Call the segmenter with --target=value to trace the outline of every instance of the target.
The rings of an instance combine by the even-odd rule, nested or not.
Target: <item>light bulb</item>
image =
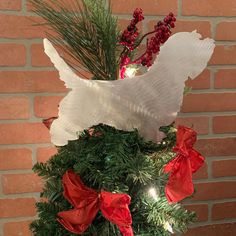
[[[164,225],[165,230],[169,231],[170,233],[174,234],[174,233],[173,229],[171,225],[167,220]]]
[[[130,78],[134,77],[137,71],[137,68],[135,67],[127,67],[125,72],[125,76],[129,78]]]
[[[158,200],[159,195],[154,187],[153,187],[151,188],[150,188],[148,192],[149,192],[149,194],[154,200]]]

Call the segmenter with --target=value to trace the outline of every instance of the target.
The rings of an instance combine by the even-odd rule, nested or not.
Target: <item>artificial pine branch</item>
[[[87,130],[82,133],[78,140],[70,141],[67,145],[60,148],[58,153],[45,164],[36,164],[33,170],[42,176],[46,181],[42,194],[49,201],[37,203],[37,206],[40,219],[33,222],[31,226],[32,232],[37,236],[62,235],[70,236],[74,235],[63,228],[57,221],[57,212],[64,211],[74,208],[63,196],[62,177],[65,172],[70,169],[79,175],[86,186],[93,188],[99,192],[102,189],[109,192],[126,193],[130,195],[132,200],[129,207],[132,215],[134,234],[136,236],[166,236],[170,234],[164,227],[166,220],[172,225],[176,232],[181,232],[185,231],[186,227],[193,219],[193,215],[187,211],[179,204],[168,204],[164,194],[164,187],[166,183],[160,168],[168,162],[169,154],[173,146],[173,141],[175,133],[172,127],[164,129],[167,135],[165,142],[158,144],[147,142],[138,134],[137,129],[131,132],[118,130],[112,127],[104,125],[98,125],[93,127],[93,134]],[[100,211],[90,226],[82,235],[85,236],[121,236],[118,228],[104,218]],[[158,199],[153,199],[148,193],[150,186],[160,190],[160,195]]]
[[[47,21],[47,25],[57,33],[57,36],[49,36],[55,43],[74,60],[85,67],[94,77],[95,79],[106,80],[113,80],[117,79],[117,70],[119,70],[119,66],[117,63],[117,48],[119,31],[117,29],[117,19],[111,14],[111,6],[106,7],[105,0],[71,0],[67,1],[67,5],[61,0],[56,1],[52,0],[47,1],[45,0],[30,0],[30,1],[34,7],[36,13]],[[67,61],[74,69],[74,64],[67,60]],[[70,7],[68,10],[68,4]]]

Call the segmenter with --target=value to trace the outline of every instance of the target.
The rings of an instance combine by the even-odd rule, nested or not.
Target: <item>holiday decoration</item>
[[[44,43],[45,51],[59,72],[61,80],[65,82],[66,87],[72,89],[60,104],[59,111],[59,117],[52,124],[51,131],[51,139],[54,144],[58,146],[62,146],[67,144],[68,140],[74,140],[78,138],[78,132],[82,131],[94,125],[101,123],[113,126],[119,129],[132,131],[130,130],[137,128],[142,136],[149,140],[156,142],[161,140],[164,136],[158,129],[162,126],[166,126],[172,123],[176,117],[181,105],[184,91],[184,83],[189,77],[194,78],[202,72],[206,65],[213,51],[214,45],[211,39],[200,40],[200,35],[195,32],[190,33],[185,32],[172,35],[161,49],[160,53],[153,65],[148,72],[143,75],[124,80],[112,81],[85,80],[78,77],[60,57],[50,42],[45,38]]]
[[[58,147],[58,153],[45,163],[37,163],[32,169],[46,180],[41,196],[48,200],[38,202],[37,206],[39,218],[30,224],[33,235],[40,236],[50,235],[65,236],[79,235],[90,236],[167,236],[173,233],[185,232],[189,223],[194,222],[195,214],[184,209],[178,202],[193,193],[192,173],[202,166],[204,159],[193,147],[196,137],[195,131],[181,125],[176,131],[173,123],[181,106],[184,90],[184,83],[189,77],[193,79],[203,71],[213,52],[214,44],[212,39],[201,39],[201,35],[196,32],[182,32],[171,35],[171,31],[175,26],[176,17],[170,12],[164,19],[157,22],[153,30],[142,35],[137,24],[144,19],[144,12],[139,7],[134,11],[132,21],[122,33],[117,28],[117,19],[112,15],[110,2],[103,0],[84,0],[80,1],[64,0],[30,0],[35,8],[35,12],[44,18],[57,34],[43,40],[45,52],[59,72],[59,76],[69,91],[59,105],[58,117],[47,118],[43,122],[50,131],[52,143]],[[140,56],[136,51],[144,40],[146,40],[146,49]],[[84,69],[92,75],[91,81],[84,79]],[[69,57],[65,59],[60,55],[61,50]],[[139,68],[146,68],[146,72],[142,72]],[[134,75],[139,71],[140,76]]]
[[[104,217],[118,226],[118,227],[124,236],[133,236],[133,232],[131,226],[132,222],[131,215],[129,211],[128,206],[130,203],[130,197],[126,194],[118,194],[102,191],[99,193],[85,186],[77,175],[71,171],[67,171],[63,177],[64,195],[67,200],[75,207],[75,209],[58,213],[59,218],[60,216],[59,222],[67,229],[71,232],[80,234],[84,232],[89,226],[92,222],[100,208]]]
[[[204,163],[204,158],[197,151],[193,149],[193,146],[196,141],[196,132],[187,127],[179,126],[177,133],[177,138],[176,145],[173,150],[177,153],[177,156],[164,167],[165,172],[170,173],[169,180],[165,188],[166,195],[167,199],[171,202],[178,202],[183,199],[187,197],[192,195],[194,191],[192,180],[192,173],[196,172]]]

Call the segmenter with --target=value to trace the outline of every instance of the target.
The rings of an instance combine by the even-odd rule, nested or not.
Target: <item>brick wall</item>
[[[192,92],[185,97],[183,106],[177,122],[192,126],[199,132],[199,140],[196,147],[206,156],[206,164],[194,177],[196,184],[197,192],[193,199],[186,201],[187,208],[196,211],[199,217],[198,221],[186,235],[191,236],[197,235],[213,236],[236,235],[236,93],[236,0],[114,0],[114,13],[126,22],[135,7],[142,7],[147,17],[143,25],[143,31],[148,30],[158,18],[171,11],[178,15],[178,22],[175,31],[190,31],[197,29],[204,37],[209,36],[216,40],[216,49],[207,69],[194,82],[188,81],[187,84],[193,88]],[[26,0],[0,0],[0,118],[0,235],[6,236],[29,235],[28,225],[30,221],[36,217],[34,205],[39,196],[39,192],[42,187],[40,179],[32,173],[31,168],[36,161],[45,161],[57,151],[50,143],[48,131],[41,123],[42,118],[57,115],[57,105],[66,91],[57,74],[42,49],[42,38],[46,36],[43,28],[33,26],[35,21],[40,22],[42,21],[31,12]]]

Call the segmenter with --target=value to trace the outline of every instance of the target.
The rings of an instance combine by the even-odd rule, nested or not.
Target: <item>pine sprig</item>
[[[67,54],[75,61],[78,62],[77,66],[82,64],[94,77],[94,79],[107,80],[116,80],[119,68],[117,62],[117,45],[119,32],[117,28],[117,19],[112,14],[110,5],[107,7],[104,0],[84,0],[80,1],[76,0],[67,1],[67,5],[62,0],[55,1],[53,0],[45,1],[47,0],[30,0],[30,1],[34,7],[36,13],[47,21],[47,25],[55,32],[59,35],[49,37]],[[72,62],[67,60],[68,64],[74,67],[76,66]]]

